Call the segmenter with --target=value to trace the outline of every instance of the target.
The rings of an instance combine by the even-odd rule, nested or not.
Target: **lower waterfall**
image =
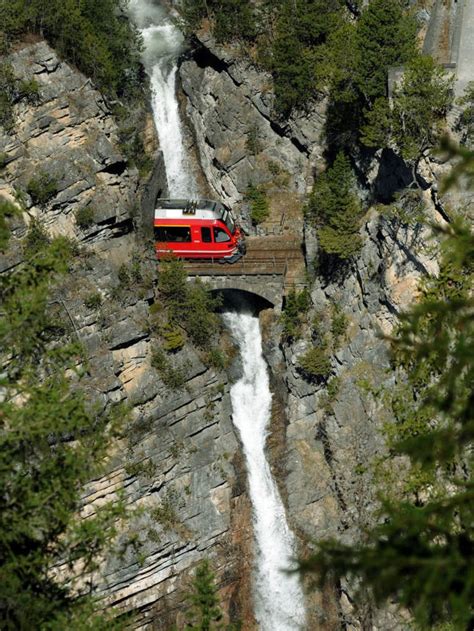
[[[296,551],[294,537],[287,524],[283,505],[265,456],[265,445],[271,410],[271,395],[267,370],[262,354],[261,338],[258,318],[242,313],[225,313],[224,319],[240,347],[244,373],[242,379],[233,386],[231,390],[234,423],[240,433],[247,464],[250,495],[253,507],[256,550],[256,566],[254,572],[255,615],[262,631],[299,631],[304,628],[305,616],[304,599],[298,575],[284,572],[290,567]],[[162,5],[151,0],[130,0],[129,9],[131,18],[140,30],[144,41],[143,61],[151,82],[154,119],[165,164],[170,197],[197,198],[198,193],[184,145],[176,89],[177,60],[182,50],[183,37]]]
[[[271,411],[271,395],[266,364],[262,355],[262,345],[258,318],[244,313],[225,313],[224,320],[239,345],[243,367],[243,377],[231,387],[233,421],[240,434],[247,465],[250,497],[253,506],[256,549],[256,561],[254,590],[256,618],[262,631],[295,631],[304,628],[305,614],[304,598],[298,574],[288,574],[284,571],[291,567],[296,552],[294,538],[287,524],[283,504],[269,467],[265,454],[265,446]]]

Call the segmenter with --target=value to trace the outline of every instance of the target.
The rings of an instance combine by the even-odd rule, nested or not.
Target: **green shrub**
[[[311,380],[314,379],[327,379],[331,372],[331,362],[324,347],[313,347],[307,351],[302,355],[298,357],[298,365],[303,375]]]
[[[151,364],[158,372],[164,384],[172,390],[182,389],[186,382],[186,370],[182,367],[174,367],[164,352],[161,348],[154,348],[152,355]]]
[[[359,233],[362,211],[361,204],[355,192],[355,178],[348,158],[340,151],[331,167],[317,179],[306,208],[306,213],[310,221],[316,226],[320,247],[324,254],[333,255],[342,260],[351,258],[360,250],[362,243]]]
[[[38,104],[40,100],[40,85],[36,79],[32,79],[28,80],[23,80],[19,82],[18,87],[18,100],[25,100],[31,104]]]
[[[163,347],[166,352],[175,352],[179,350],[183,347],[185,342],[185,338],[182,331],[178,326],[167,323],[161,332],[161,335],[164,341]]]
[[[292,288],[286,297],[281,317],[281,321],[283,325],[283,333],[286,339],[290,341],[299,337],[302,324],[305,316],[311,305],[310,291],[306,288],[299,292]]]
[[[56,179],[43,171],[36,177],[30,180],[27,185],[26,191],[31,197],[33,204],[41,206],[45,206],[58,192],[58,183]]]
[[[270,210],[267,195],[262,189],[250,184],[246,192],[246,199],[249,203],[250,207],[250,216],[253,224],[256,225],[260,224],[268,218]]]
[[[77,210],[75,214],[75,218],[76,224],[81,230],[85,230],[91,227],[94,223],[94,217],[95,215],[94,210],[90,205],[85,207]]]
[[[8,155],[6,152],[0,151],[0,170],[4,169],[8,163]]]
[[[50,245],[51,241],[48,234],[41,223],[35,219],[30,224],[28,232],[25,239],[25,243],[26,254],[29,256],[33,256]]]
[[[4,251],[7,245],[10,238],[10,230],[8,224],[8,220],[18,214],[18,210],[16,206],[5,198],[0,197],[0,251]]]
[[[347,316],[340,309],[337,305],[334,305],[331,323],[331,331],[333,338],[333,344],[336,349],[345,333],[349,324],[349,320]]]
[[[246,144],[246,148],[251,155],[256,155],[262,151],[262,145],[259,136],[259,132],[258,127],[254,125],[249,129],[247,133]]]
[[[100,293],[98,292],[93,292],[86,297],[84,301],[84,305],[89,309],[94,310],[98,309],[101,306],[102,302],[102,297]]]
[[[211,348],[206,355],[206,363],[216,369],[220,370],[224,369],[227,363],[225,354],[221,350],[217,348]]]
[[[174,259],[169,261],[160,261],[158,287],[168,312],[169,322],[183,327],[191,339],[197,346],[206,347],[219,330],[219,323],[215,311],[221,302],[220,298],[214,297],[199,279],[189,284],[184,267],[181,261]]]

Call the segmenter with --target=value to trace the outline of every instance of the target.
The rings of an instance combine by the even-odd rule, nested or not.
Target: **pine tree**
[[[388,69],[392,66],[403,65],[415,55],[416,31],[416,23],[411,17],[404,14],[400,0],[372,0],[362,14],[357,27],[357,67],[355,76],[356,82],[368,105],[372,105],[376,97],[387,96],[387,81]]]
[[[216,631],[225,627],[221,624],[223,616],[219,603],[219,598],[217,594],[217,588],[215,584],[215,576],[210,567],[209,561],[204,560],[197,566],[193,582],[193,592],[187,597],[191,604],[191,608],[187,616],[189,621],[184,628],[184,631]]]
[[[349,259],[357,253],[362,245],[359,231],[362,212],[360,202],[355,192],[355,178],[348,158],[340,151],[331,167],[317,179],[307,207],[308,218],[316,225],[320,246],[323,252],[330,255],[334,255],[340,259]]]

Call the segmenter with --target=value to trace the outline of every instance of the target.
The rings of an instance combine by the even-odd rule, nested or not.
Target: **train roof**
[[[226,212],[226,210],[222,203],[209,200],[169,199],[158,199],[156,203],[155,212],[155,219],[190,219],[213,220],[222,220]]]

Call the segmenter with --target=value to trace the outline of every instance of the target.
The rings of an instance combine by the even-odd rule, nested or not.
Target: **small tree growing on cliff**
[[[191,606],[187,616],[188,620],[182,631],[237,631],[240,625],[228,624],[223,624],[223,614],[220,605],[217,587],[215,583],[215,575],[212,571],[208,560],[203,560],[196,568],[195,574],[192,586],[192,591],[188,596]]]
[[[362,242],[359,233],[360,221],[362,214],[361,204],[355,192],[355,178],[349,160],[341,151],[331,167],[317,179],[308,203],[306,211],[310,219],[316,225],[320,248],[325,254],[334,255],[342,260],[351,258],[359,251]]]

